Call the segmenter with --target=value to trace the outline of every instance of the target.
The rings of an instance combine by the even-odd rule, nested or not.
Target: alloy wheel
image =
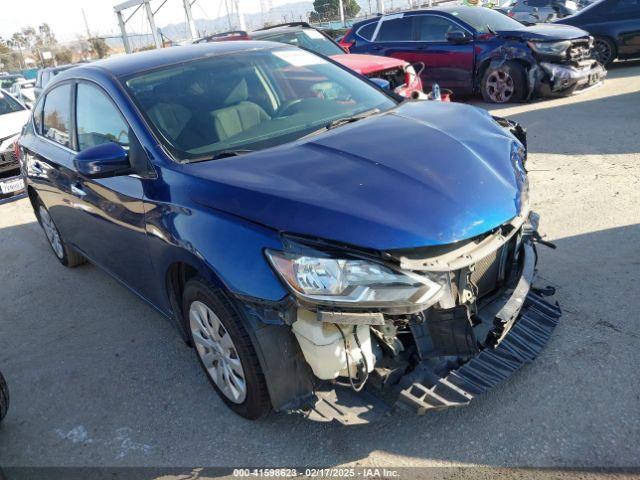
[[[612,54],[613,53],[610,45],[607,41],[600,39],[596,39],[594,44],[593,51],[593,58],[603,65],[606,65],[610,62]]]
[[[42,227],[49,242],[54,252],[59,259],[63,259],[64,255],[64,251],[59,233],[48,212],[44,206],[40,206],[39,211],[39,215]]]
[[[206,305],[199,301],[194,301],[191,305],[189,311],[189,319],[191,331],[197,352],[211,378],[216,385],[231,402],[238,404],[244,402],[247,392],[246,377],[237,350],[229,333],[215,313]]]
[[[486,80],[486,91],[489,97],[493,102],[500,103],[508,102],[512,97],[515,91],[515,84],[513,79],[510,74],[503,70],[499,69],[494,71],[489,74]]]

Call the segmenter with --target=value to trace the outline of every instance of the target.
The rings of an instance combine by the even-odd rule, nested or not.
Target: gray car
[[[572,0],[509,0],[498,9],[510,17],[522,23],[527,24],[543,23],[574,14],[580,9],[579,2]]]

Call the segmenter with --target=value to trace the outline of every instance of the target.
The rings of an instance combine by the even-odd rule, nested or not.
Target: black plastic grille
[[[6,171],[14,168],[18,168],[19,164],[18,160],[13,150],[8,150],[0,153],[0,171]]]

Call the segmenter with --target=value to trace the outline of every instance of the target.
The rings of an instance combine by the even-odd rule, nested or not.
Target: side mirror
[[[127,151],[119,144],[112,142],[102,144],[88,148],[77,154],[74,160],[74,164],[77,170],[80,174],[90,178],[102,178],[130,174],[132,170]]]
[[[471,41],[471,36],[465,32],[460,30],[453,31],[447,32],[445,37],[448,43],[460,44],[467,43]]]
[[[368,79],[375,84],[380,88],[384,90],[390,90],[390,82],[387,80],[380,78],[374,77]]]

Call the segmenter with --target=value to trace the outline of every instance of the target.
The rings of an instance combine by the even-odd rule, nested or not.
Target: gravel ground
[[[542,249],[539,270],[544,281],[557,287],[564,315],[549,345],[539,358],[502,385],[465,408],[428,414],[419,418],[404,413],[374,425],[352,428],[308,422],[295,416],[272,415],[262,422],[248,422],[230,413],[214,393],[197,364],[194,353],[183,344],[169,322],[94,266],[68,270],[60,266],[49,250],[26,199],[0,206],[0,365],[13,394],[9,414],[0,427],[0,466],[186,466],[281,465],[438,466],[461,465],[579,467],[640,467],[640,333],[638,284],[640,263],[640,63],[614,66],[604,86],[579,96],[499,109],[493,112],[513,118],[529,128],[533,204],[542,217],[541,230],[559,249]]]

